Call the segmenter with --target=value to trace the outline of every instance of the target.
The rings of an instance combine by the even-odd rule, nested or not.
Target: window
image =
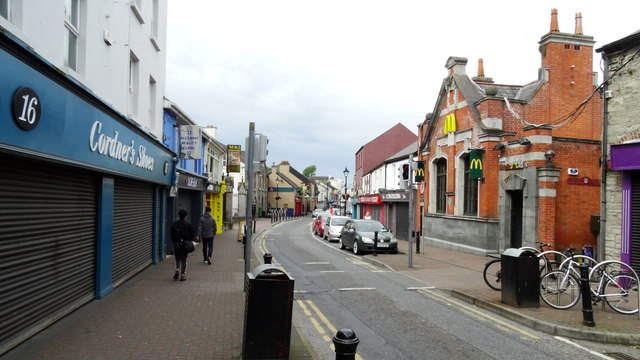
[[[11,18],[9,18],[10,14],[10,0],[0,0],[0,17],[2,17],[8,20]]]
[[[139,61],[136,55],[132,52],[130,52],[129,86],[129,116],[132,118],[137,117],[138,113],[138,108],[139,86],[138,84],[139,80]]]
[[[156,129],[156,125],[158,121],[156,118],[156,96],[157,98],[156,82],[154,78],[150,75],[149,82],[149,128],[153,130]]]
[[[581,46],[579,45],[574,45],[574,50],[580,50],[581,48]]]
[[[468,153],[464,158],[464,214],[477,216],[478,212],[478,183],[477,179],[470,179],[470,157]]]
[[[65,32],[64,47],[65,51],[64,56],[64,66],[72,69],[76,72],[77,68],[78,48],[79,28],[79,11],[78,0],[65,0],[64,4],[65,6]]]
[[[446,199],[447,177],[447,163],[446,159],[440,159],[436,161],[436,213],[446,213]]]

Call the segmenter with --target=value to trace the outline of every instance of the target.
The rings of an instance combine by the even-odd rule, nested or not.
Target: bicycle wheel
[[[558,270],[561,264],[554,260],[550,260],[548,261],[544,261],[543,265],[541,267],[540,265],[539,276],[541,278],[548,273],[555,270]]]
[[[607,280],[603,290],[604,299],[609,306],[616,312],[624,314],[634,314],[638,312],[638,295],[639,297],[638,284],[635,278],[627,274],[617,274],[611,279]]]
[[[540,295],[543,301],[552,308],[559,309],[568,309],[575,305],[579,301],[581,293],[580,290],[580,282],[571,274],[559,270],[555,270],[544,275],[540,282]]]
[[[483,271],[483,277],[486,284],[492,289],[497,291],[501,290],[501,259],[496,259],[488,262],[486,264]]]

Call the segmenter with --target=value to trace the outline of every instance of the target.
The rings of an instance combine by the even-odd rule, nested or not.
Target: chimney
[[[559,32],[559,28],[557,15],[558,13],[557,9],[552,9],[551,13],[551,17],[550,32]]]
[[[478,63],[478,70],[477,77],[482,78],[486,77],[485,76],[484,74],[483,59],[481,58],[479,58]]]
[[[581,13],[576,13],[575,22],[575,34],[579,35],[583,35],[582,17]]]

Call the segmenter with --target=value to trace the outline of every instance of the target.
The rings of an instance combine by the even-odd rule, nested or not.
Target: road
[[[560,339],[525,327],[450,297],[444,292],[401,274],[377,267],[346,250],[339,250],[337,243],[329,243],[312,234],[310,217],[279,224],[257,238],[255,246],[258,253],[270,252],[275,262],[295,279],[294,322],[302,335],[323,359],[335,359],[331,340],[339,328],[352,328],[359,339],[357,359],[567,359],[571,358],[594,359],[608,358],[590,349],[588,343],[581,346],[570,340]]]

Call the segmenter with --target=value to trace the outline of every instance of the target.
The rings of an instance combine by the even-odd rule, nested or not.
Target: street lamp
[[[347,180],[349,172],[349,171],[345,166],[343,173],[345,177],[345,190],[343,198],[344,198],[344,210],[343,215],[346,215],[347,199],[346,194],[347,196]]]
[[[276,180],[276,190],[277,194],[275,198],[276,202],[276,210],[280,209],[279,208],[278,205],[278,201],[280,197],[279,196],[279,184],[280,180],[279,177],[276,177],[275,182]]]

